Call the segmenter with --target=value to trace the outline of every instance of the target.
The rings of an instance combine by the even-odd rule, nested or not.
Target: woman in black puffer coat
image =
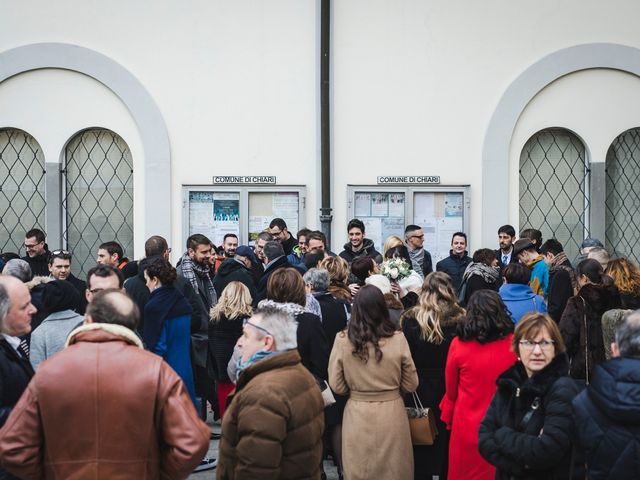
[[[496,466],[496,479],[548,480],[574,478],[584,478],[584,469],[573,448],[572,440],[574,433],[571,402],[580,390],[576,381],[568,377],[569,365],[561,335],[554,321],[547,314],[531,313],[524,316],[517,326],[513,338],[513,348],[520,360],[498,377],[496,393],[479,428],[479,451],[487,461]],[[572,460],[575,468],[571,468]]]

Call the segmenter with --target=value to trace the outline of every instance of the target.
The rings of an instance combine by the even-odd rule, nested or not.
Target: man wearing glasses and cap
[[[65,280],[70,282],[76,289],[79,293],[81,297],[80,311],[77,313],[84,314],[87,304],[85,296],[86,287],[86,283],[74,276],[71,272],[71,261],[72,257],[71,253],[65,250],[54,250],[49,257],[48,266],[50,276],[57,280]]]
[[[48,261],[50,254],[45,239],[45,233],[39,229],[32,229],[25,234],[24,245],[27,255],[21,258],[30,265],[33,276],[48,276]]]

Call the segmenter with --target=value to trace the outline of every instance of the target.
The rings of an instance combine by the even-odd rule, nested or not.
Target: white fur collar
[[[95,330],[102,330],[120,337],[129,343],[144,349],[142,342],[135,333],[128,328],[117,324],[99,323],[91,323],[89,324],[84,324],[78,327],[71,332],[68,337],[65,346],[65,348],[71,344],[75,336],[83,332]]]

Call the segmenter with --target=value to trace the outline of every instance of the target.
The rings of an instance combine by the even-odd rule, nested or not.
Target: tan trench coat
[[[329,362],[329,382],[334,392],[349,396],[344,415],[342,433],[344,474],[345,480],[375,479],[412,480],[414,473],[413,454],[408,422],[401,393],[415,391],[418,385],[418,378],[407,342],[402,332],[396,332],[392,337],[379,341],[383,355],[379,364],[375,359],[373,345],[369,346],[369,361],[365,363],[352,354],[353,347],[346,334],[344,331],[337,335]]]

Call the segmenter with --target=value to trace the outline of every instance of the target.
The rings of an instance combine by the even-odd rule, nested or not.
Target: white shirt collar
[[[19,346],[21,342],[20,338],[18,337],[11,336],[3,333],[4,334],[2,334],[9,344],[17,351]]]

